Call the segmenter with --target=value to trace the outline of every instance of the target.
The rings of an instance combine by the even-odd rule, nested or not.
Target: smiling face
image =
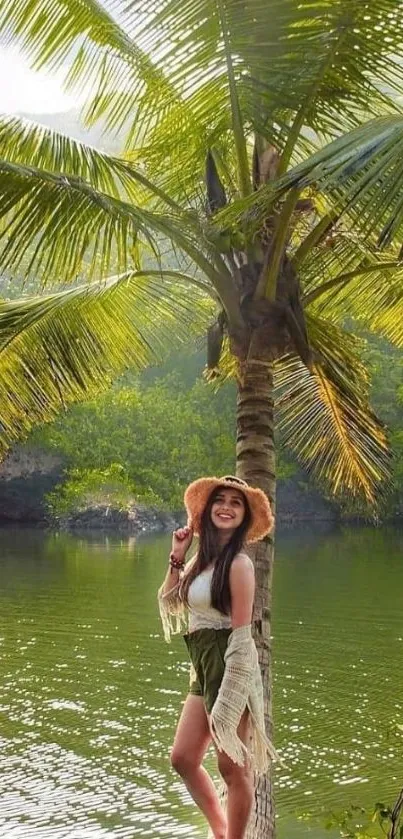
[[[219,488],[215,494],[211,509],[211,521],[223,537],[229,538],[240,525],[244,518],[246,509],[244,496],[239,490],[228,488]]]

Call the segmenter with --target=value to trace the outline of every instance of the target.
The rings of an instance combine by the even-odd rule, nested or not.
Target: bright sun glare
[[[30,113],[45,113],[66,111],[80,106],[81,102],[75,97],[64,92],[62,86],[62,74],[51,74],[44,72],[35,72],[31,70],[27,61],[17,48],[0,46],[0,78],[5,82],[0,87],[0,112],[7,113],[25,112]]]

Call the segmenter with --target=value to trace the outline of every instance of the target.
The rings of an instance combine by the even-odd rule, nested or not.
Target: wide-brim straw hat
[[[274,523],[274,519],[268,499],[262,490],[250,486],[242,479],[232,476],[226,476],[221,478],[213,477],[203,477],[191,483],[187,488],[184,495],[184,501],[188,516],[188,522],[193,528],[196,535],[200,535],[202,514],[213,491],[220,487],[235,489],[243,493],[247,500],[251,513],[251,523],[246,534],[246,542],[251,543],[260,540],[272,530]]]

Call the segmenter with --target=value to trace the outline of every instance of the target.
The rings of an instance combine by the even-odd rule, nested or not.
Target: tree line
[[[197,474],[224,474],[234,472],[235,406],[235,384],[230,380],[218,388],[206,382],[202,375],[204,352],[192,346],[185,352],[176,352],[161,366],[147,370],[141,375],[127,374],[109,391],[88,402],[72,407],[55,421],[34,432],[30,441],[59,456],[65,461],[64,479],[48,498],[50,514],[61,516],[93,504],[111,504],[121,509],[136,503],[177,512],[181,509],[184,488]],[[387,426],[391,445],[393,481],[390,491],[378,513],[384,519],[397,516],[403,508],[403,353],[370,333],[362,333],[361,352],[370,372],[372,404]],[[314,483],[299,465],[295,456],[279,439],[278,444],[278,480],[294,479],[304,483],[307,490]],[[341,516],[369,515],[364,506],[359,508],[348,498],[338,503]],[[324,481],[319,486],[325,498],[331,497],[330,487]]]

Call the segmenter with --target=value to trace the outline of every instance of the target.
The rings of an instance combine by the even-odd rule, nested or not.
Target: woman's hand
[[[193,537],[193,528],[189,526],[177,529],[173,532],[172,541],[172,552],[177,559],[184,559],[192,541]]]

